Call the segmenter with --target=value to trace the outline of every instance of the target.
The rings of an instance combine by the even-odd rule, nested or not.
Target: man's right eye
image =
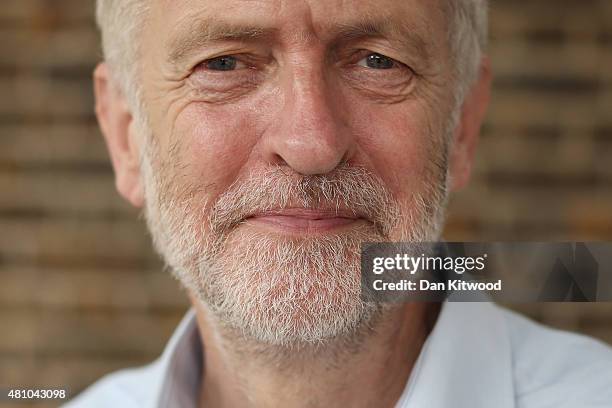
[[[232,71],[238,69],[244,68],[245,64],[240,62],[236,57],[230,56],[221,56],[204,61],[203,65],[207,70],[216,71]]]
[[[376,69],[389,69],[396,68],[398,63],[393,59],[384,55],[377,53],[371,53],[359,61],[358,65],[369,68]]]

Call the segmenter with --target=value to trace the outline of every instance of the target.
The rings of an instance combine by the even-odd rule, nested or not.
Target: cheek
[[[397,199],[404,200],[410,197],[413,192],[423,190],[423,184],[429,174],[434,159],[435,140],[439,140],[441,133],[440,127],[433,124],[441,122],[441,118],[434,117],[430,110],[415,101],[408,101],[399,105],[388,105],[375,108],[363,109],[356,117],[360,118],[354,128],[359,129],[360,149],[364,159],[385,182]]]
[[[214,198],[225,191],[238,177],[248,161],[253,147],[257,140],[258,130],[260,126],[256,112],[236,106],[212,106],[199,103],[191,103],[176,119],[173,137],[177,140],[180,147],[180,156],[183,172],[197,188],[206,193],[210,197]]]

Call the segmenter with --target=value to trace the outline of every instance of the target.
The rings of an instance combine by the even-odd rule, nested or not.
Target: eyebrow
[[[226,41],[243,42],[252,42],[266,38],[270,38],[277,34],[278,30],[274,28],[251,25],[234,24],[213,19],[199,19],[177,32],[169,41],[167,47],[168,51],[168,60],[173,64],[179,64],[195,52],[213,43]],[[417,30],[405,24],[399,24],[386,20],[364,20],[345,23],[336,23],[328,27],[334,44],[341,44],[365,38],[388,38],[397,42],[423,59],[428,60],[427,43]],[[311,37],[307,34],[305,38]]]
[[[428,44],[415,27],[405,24],[398,24],[386,19],[384,20],[366,20],[345,24],[339,24],[332,29],[336,43],[344,43],[366,38],[386,38],[399,43],[413,53],[425,60],[429,59]]]
[[[203,48],[212,43],[226,41],[253,41],[273,35],[276,30],[271,28],[267,28],[245,25],[232,24],[225,22],[217,21],[212,20],[199,20],[186,27],[181,29],[176,35],[172,37],[168,43],[167,48],[169,50],[168,59],[172,64],[178,64],[198,50]]]

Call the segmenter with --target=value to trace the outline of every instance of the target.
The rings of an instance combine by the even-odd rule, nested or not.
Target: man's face
[[[350,334],[376,316],[381,308],[360,300],[359,248],[362,241],[431,240],[438,239],[446,196],[449,141],[454,137],[454,81],[447,35],[447,20],[440,3],[429,0],[158,0],[153,3],[141,36],[140,78],[147,121],[142,178],[147,218],[156,246],[177,275],[225,326],[264,342],[281,344],[322,340]]]

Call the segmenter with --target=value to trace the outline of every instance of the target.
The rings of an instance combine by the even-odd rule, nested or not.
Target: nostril
[[[350,158],[350,146],[341,144],[331,138],[316,137],[306,132],[295,132],[296,137],[279,140],[277,139],[269,156],[269,163],[291,168],[295,172],[305,175],[325,174],[331,171]]]
[[[285,167],[290,165],[287,162],[280,154],[276,153],[272,156],[271,164]]]
[[[351,159],[351,151],[347,149],[343,156],[340,160],[337,166],[337,167],[341,167],[347,164],[348,164]]]

